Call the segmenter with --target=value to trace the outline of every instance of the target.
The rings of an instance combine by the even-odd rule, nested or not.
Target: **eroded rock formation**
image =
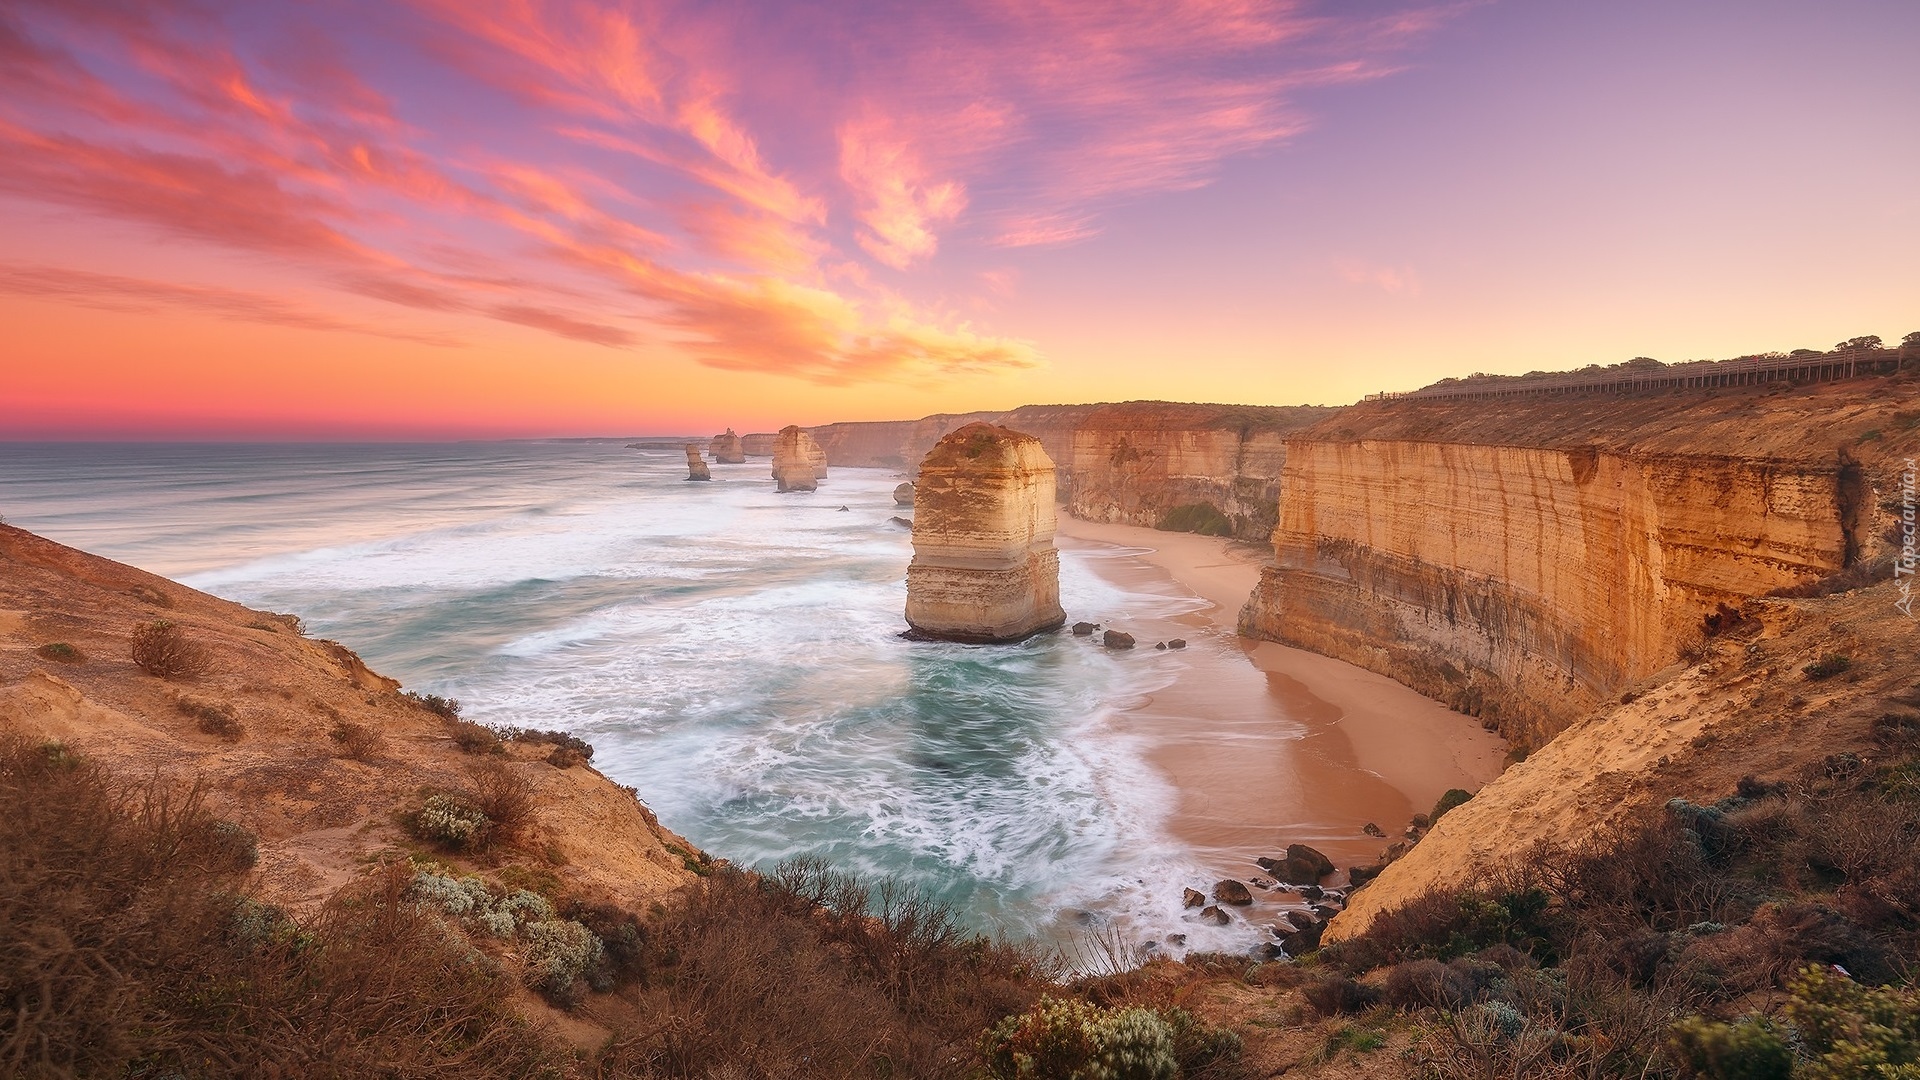
[[[914,500],[914,485],[910,483],[901,483],[894,488],[893,497],[897,506],[904,507],[912,507]]]
[[[1277,505],[1288,437],[1333,411],[1314,407],[1285,408],[1133,402],[1101,407],[1081,421],[1072,435],[1072,486],[1067,506],[1075,516],[1089,520],[1261,539],[1270,535],[1277,521]]]
[[[686,478],[690,481],[711,481],[711,475],[709,467],[703,457],[697,444],[689,443],[685,445],[689,476]]]
[[[1732,397],[1609,402],[1586,399],[1485,404],[1394,404],[1348,409],[1289,442],[1273,560],[1243,614],[1243,631],[1365,666],[1490,722],[1522,746],[1536,746],[1594,706],[1699,647],[1708,618],[1751,597],[1816,579],[1845,567],[1853,550],[1847,458],[1834,452],[1849,413],[1810,395],[1803,404],[1768,400],[1765,420]]]
[[[814,491],[825,472],[824,457],[809,435],[798,426],[790,425],[780,431],[773,452],[772,474],[779,492]]]
[[[906,618],[914,634],[928,638],[972,642],[1016,641],[1065,623],[1058,595],[1058,555],[1053,543],[1056,523],[1054,466],[1037,438],[1001,427],[974,422],[948,434],[922,459],[915,496],[914,555],[908,570]]]
[[[745,450],[743,440],[729,427],[723,434],[717,435],[710,441],[709,452],[716,463],[729,464],[739,464],[745,462]]]

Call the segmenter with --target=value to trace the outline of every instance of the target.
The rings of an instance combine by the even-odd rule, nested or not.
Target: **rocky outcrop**
[[[711,481],[711,475],[709,467],[703,457],[697,444],[688,443],[685,447],[689,474],[687,478],[690,481]]]
[[[1037,438],[1001,427],[975,422],[943,437],[921,461],[912,537],[914,552],[907,574],[906,619],[915,637],[971,642],[1014,642],[1065,623],[1058,595],[1058,555],[1053,543],[1056,524],[1054,467]]]
[[[914,500],[914,485],[910,483],[901,483],[894,488],[893,496],[897,507],[912,507]]]
[[[1857,386],[1785,400],[1756,392],[1716,397],[1617,401],[1576,400],[1455,405],[1402,403],[1351,408],[1288,443],[1273,561],[1242,615],[1242,631],[1356,663],[1483,718],[1522,746],[1538,746],[1575,717],[1699,647],[1709,618],[1752,597],[1819,578],[1846,566],[1854,549],[1848,457],[1834,450],[1862,420],[1832,400],[1863,395]]]
[[[728,464],[739,464],[745,462],[745,450],[743,440],[729,427],[724,433],[713,437],[709,446],[709,451],[715,463]]]
[[[1264,539],[1274,529],[1287,440],[1291,434],[1329,415],[1334,410],[1311,407],[1277,408],[1149,402],[1102,406],[1081,420],[1072,435],[1072,487],[1067,506],[1075,516],[1088,520]]]
[[[772,474],[779,492],[814,491],[825,472],[824,455],[806,432],[797,426],[791,425],[781,430],[773,454]]]

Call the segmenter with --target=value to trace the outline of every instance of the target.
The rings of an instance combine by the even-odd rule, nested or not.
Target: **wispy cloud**
[[[1056,245],[1097,235],[1105,215],[1125,200],[1207,184],[1229,158],[1283,142],[1308,124],[1296,101],[1302,89],[1382,76],[1455,9],[1419,0],[1388,3],[1360,16],[1300,0],[987,0],[756,5],[665,0],[440,0],[243,9],[187,3],[74,5],[24,0],[0,11],[0,193],[231,257],[232,287],[135,281],[102,264],[28,284],[20,267],[4,270],[4,290],[76,303],[165,306],[325,332],[378,333],[444,346],[466,333],[384,329],[249,291],[248,261],[266,259],[328,291],[390,303],[425,320],[490,319],[616,350],[661,343],[702,364],[838,384],[874,379],[923,381],[1039,365],[1038,346],[979,329],[918,293],[916,272],[956,250]],[[981,276],[982,296],[950,301],[978,313],[1014,289],[1015,273]]]

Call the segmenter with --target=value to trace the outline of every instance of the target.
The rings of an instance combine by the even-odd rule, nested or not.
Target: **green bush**
[[[1172,1026],[1149,1008],[1107,1009],[1076,1000],[1046,997],[1026,1013],[1006,1017],[986,1034],[983,1047],[990,1075],[998,1080],[1173,1080],[1178,1074]]]
[[[1830,654],[1803,667],[1802,672],[1809,680],[1818,681],[1842,674],[1851,668],[1850,657],[1838,654]]]
[[[1685,1075],[1717,1080],[1789,1080],[1793,1070],[1793,1053],[1779,1033],[1765,1018],[1746,1018],[1735,1024],[1718,1023],[1701,1016],[1693,1016],[1675,1025],[1671,1039],[1672,1050]]]
[[[64,642],[56,642],[43,645],[36,649],[36,655],[44,659],[65,664],[78,664],[84,662],[84,655],[72,644]]]
[[[1805,1080],[1848,1080],[1859,1076],[1879,1080],[1920,1080],[1920,990],[1913,988],[1869,987],[1810,965],[1790,987],[1792,998],[1786,1003],[1786,1012],[1800,1034],[1812,1064],[1801,1073]]]
[[[1213,505],[1203,502],[1175,507],[1168,511],[1157,526],[1158,530],[1186,532],[1212,536],[1230,536],[1233,532],[1232,521]]]
[[[1436,825],[1447,812],[1471,800],[1473,794],[1462,789],[1455,788],[1448,790],[1441,795],[1429,814],[1429,826]]]

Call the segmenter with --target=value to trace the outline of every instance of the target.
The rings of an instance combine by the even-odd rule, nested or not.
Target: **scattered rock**
[[[1189,887],[1183,890],[1183,908],[1192,908],[1204,905],[1206,900],[1205,895],[1198,891]]]
[[[1185,639],[1175,638],[1166,642],[1166,647],[1170,649],[1183,649],[1187,647],[1187,643]]]
[[[1088,622],[1075,622],[1072,627],[1072,633],[1076,636],[1090,636],[1095,630],[1099,629],[1099,624]]]
[[[1383,829],[1373,822],[1369,822],[1364,825],[1362,830],[1365,835],[1377,838],[1384,838],[1386,835]]]
[[[1319,946],[1324,927],[1317,924],[1309,928],[1297,930],[1282,937],[1280,943],[1290,957],[1298,957],[1316,950]]]
[[[1167,936],[1167,942],[1170,947],[1183,947],[1186,943],[1188,937],[1184,934],[1175,933]]]
[[[1405,841],[1396,841],[1383,850],[1381,861],[1385,863],[1391,863],[1406,855],[1411,849],[1411,844]]]
[[[1322,921],[1329,920],[1339,913],[1339,909],[1323,904],[1316,904],[1311,907],[1311,912]]]
[[[1167,649],[1168,645],[1164,642],[1159,642],[1154,646],[1156,650],[1163,651]]]
[[[1263,857],[1255,861],[1266,871],[1280,881],[1297,885],[1309,886],[1316,885],[1320,879],[1332,873],[1335,868],[1326,856],[1307,845],[1293,844],[1288,847],[1286,856],[1282,858]]]
[[[1120,631],[1106,630],[1103,636],[1102,643],[1106,648],[1113,649],[1126,650],[1134,648],[1136,643],[1132,635]]]
[[[1230,921],[1230,916],[1222,909],[1215,905],[1208,905],[1201,910],[1199,916],[1202,921],[1216,925],[1227,925]]]
[[[889,518],[889,523],[910,529],[913,523],[911,519],[895,516]]]
[[[1252,904],[1253,898],[1246,884],[1234,879],[1223,879],[1215,884],[1212,891],[1213,898],[1223,903],[1240,906]]]
[[[1371,865],[1348,867],[1348,878],[1350,886],[1355,887],[1362,885],[1372,880],[1380,874],[1385,868],[1385,862],[1377,862]]]
[[[1283,946],[1276,942],[1264,942],[1254,947],[1253,954],[1257,959],[1264,961],[1278,960],[1284,958],[1286,954]]]
[[[838,512],[849,512],[849,507],[845,505],[838,506]]]
[[[909,507],[913,505],[915,489],[913,483],[903,482],[893,490],[893,497],[898,507]]]
[[[1284,913],[1284,917],[1294,930],[1303,930],[1313,928],[1317,923],[1313,916],[1304,911],[1290,910]]]
[[[1325,890],[1316,884],[1309,884],[1300,889],[1299,892],[1302,897],[1310,901],[1316,901],[1322,899],[1326,894]]]
[[[1256,877],[1250,880],[1251,884],[1257,887],[1268,890],[1272,890],[1279,887],[1279,883],[1272,878],[1262,877]]]

